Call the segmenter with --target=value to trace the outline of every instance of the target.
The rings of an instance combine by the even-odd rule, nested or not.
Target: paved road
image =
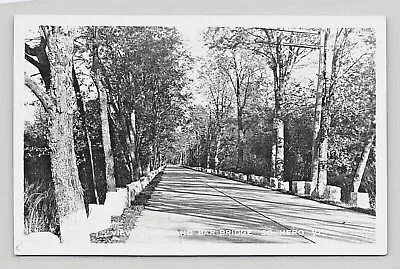
[[[168,166],[148,205],[142,213],[127,243],[197,243],[201,242],[242,243],[317,243],[333,241],[340,242],[373,243],[375,239],[375,217],[368,215],[274,191],[175,166]]]

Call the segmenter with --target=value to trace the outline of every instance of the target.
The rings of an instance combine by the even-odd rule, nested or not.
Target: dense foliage
[[[111,181],[117,187],[122,187],[165,162],[185,164],[274,177],[277,165],[273,151],[279,140],[275,119],[282,121],[284,142],[283,181],[311,181],[314,138],[318,91],[323,84],[330,85],[324,109],[329,112],[327,133],[328,141],[328,184],[342,187],[342,200],[348,202],[356,174],[362,172],[361,191],[369,193],[374,207],[375,187],[375,153],[374,149],[375,119],[375,38],[372,29],[339,29],[327,37],[324,47],[328,60],[325,64],[321,60],[321,29],[302,29],[298,31],[286,29],[212,27],[204,31],[203,38],[207,53],[195,61],[189,54],[177,29],[168,27],[86,27],[75,29],[72,77],[76,103],[73,129],[79,179],[83,187],[86,210],[89,203],[103,203]],[[35,107],[35,115],[25,123],[24,150],[26,232],[48,230],[58,233],[58,223],[51,174],[48,121],[41,102],[37,101],[26,105]],[[48,35],[41,26],[37,36],[26,41],[26,59],[40,72],[31,78],[48,93],[51,86],[50,64],[47,55]],[[104,133],[110,136],[111,154],[107,154],[106,146]],[[112,166],[113,175],[107,174],[107,164]],[[365,168],[359,163],[367,156]],[[368,143],[372,143],[372,151],[366,150]],[[322,75],[322,64],[328,71]],[[102,93],[107,102],[101,102]]]
[[[75,30],[80,33],[75,39],[74,66],[74,84],[77,104],[74,116],[74,129],[75,149],[80,180],[83,188],[86,208],[91,203],[96,203],[97,196],[100,203],[104,202],[107,189],[105,169],[106,160],[103,149],[101,112],[95,80],[95,67],[100,70],[101,78],[100,82],[105,89],[108,99],[108,114],[113,158],[115,165],[115,182],[117,187],[122,187],[165,162],[165,153],[175,139],[174,132],[177,126],[181,124],[188,95],[183,91],[187,82],[186,73],[190,68],[191,60],[184,48],[179,34],[174,28],[160,27],[82,27]],[[31,212],[55,219],[55,210],[54,193],[47,193],[54,188],[52,184],[47,131],[47,120],[39,101],[28,105],[37,107],[38,111],[31,122],[26,122],[25,133],[25,165],[26,221],[32,222]],[[40,29],[38,37],[27,41],[27,55],[35,49],[46,55],[46,33]],[[36,53],[28,60],[32,63],[45,61],[38,57]],[[49,201],[34,199],[36,194],[46,195]],[[43,76],[36,78],[37,83],[45,87]],[[49,230],[48,225],[39,230]],[[95,62],[96,52],[100,60]],[[132,122],[132,112],[134,112],[134,122]],[[52,206],[52,211],[44,210]],[[129,158],[135,155],[135,161]]]
[[[198,79],[202,82],[202,91],[205,104],[193,108],[190,117],[191,135],[188,162],[192,165],[215,168],[214,158],[217,153],[220,160],[220,169],[271,176],[271,149],[274,138],[273,122],[275,105],[273,71],[269,62],[260,51],[260,29],[226,28],[210,28],[203,34],[210,53]],[[375,114],[375,42],[373,32],[369,29],[346,29],[338,34],[345,32],[348,36],[330,37],[329,42],[333,43],[334,39],[343,39],[338,61],[339,70],[333,91],[330,112],[332,116],[329,133],[328,172],[328,184],[342,187],[342,201],[348,201],[356,171],[368,137],[371,119]],[[313,128],[318,67],[318,52],[310,48],[304,48],[292,70],[283,93],[282,116],[285,126],[284,181],[310,180],[311,152],[313,137]],[[251,76],[251,90],[247,92],[249,101],[243,109],[244,127],[244,156],[243,165],[238,163],[237,122],[238,118],[237,113],[235,89],[231,84],[232,76],[225,70],[230,67],[232,71],[245,76],[245,68],[252,68],[254,74],[263,71],[263,76]],[[371,151],[363,177],[360,191],[369,193],[374,206],[375,188],[375,155]],[[223,130],[214,127],[220,116],[215,108],[215,96],[222,91],[233,99],[224,115]],[[290,33],[285,41],[293,43],[318,45],[318,40],[314,35],[305,40],[305,33]],[[221,61],[235,53],[249,58],[244,66],[227,64],[221,65]],[[218,134],[222,136],[218,151],[216,138]],[[273,49],[276,45],[271,44],[265,51]],[[335,48],[328,47],[329,52]]]

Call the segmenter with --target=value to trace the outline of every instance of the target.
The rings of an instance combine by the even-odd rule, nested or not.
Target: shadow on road
[[[179,242],[201,242],[274,243],[305,243],[329,241],[364,243],[374,242],[375,232],[373,216],[357,213],[293,196],[281,194],[273,191],[211,175],[177,167],[168,167],[163,175],[163,179],[157,187],[138,222],[139,233],[141,228],[147,231],[154,229],[167,232],[173,237],[172,231],[179,238]]]

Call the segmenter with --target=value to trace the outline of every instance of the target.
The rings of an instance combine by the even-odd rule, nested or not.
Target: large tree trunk
[[[84,194],[85,205],[87,205],[94,199],[98,200],[96,190],[94,185],[94,171],[91,150],[91,144],[89,139],[87,133],[84,105],[78,82],[76,76],[74,66],[72,66],[72,79],[77,101],[78,109],[80,113],[80,118],[85,137],[84,136],[86,147],[83,158],[87,162],[91,162],[88,164],[84,162],[78,170],[80,181],[84,187]],[[46,52],[46,48],[48,43],[48,39],[42,36],[39,44],[33,48],[26,44],[25,45],[25,59],[36,67],[37,67],[41,75],[47,91],[48,93],[50,91],[51,81],[51,76],[49,59]],[[30,56],[36,56],[37,61],[33,58]]]
[[[328,86],[325,86],[322,102],[321,127],[318,138],[319,145],[318,146],[318,151],[319,155],[318,159],[318,179],[316,187],[316,195],[321,198],[323,197],[327,184],[328,157],[328,153],[329,147],[328,143],[330,124],[331,126],[330,103],[330,90],[328,90]]]
[[[274,177],[278,179],[278,183],[283,181],[284,165],[284,123],[282,119],[283,92],[285,81],[283,77],[283,67],[280,58],[280,46],[276,46],[277,54],[277,63],[273,66],[274,80],[275,109],[275,113],[273,121],[274,137],[274,141],[273,154],[275,151],[275,155],[270,159],[275,163],[272,163],[273,168],[272,169],[275,173]]]
[[[111,140],[109,127],[108,114],[108,108],[107,110],[108,103],[107,98],[107,94],[100,80],[99,76],[99,72],[97,69],[96,80],[96,84],[98,92],[100,107],[101,126],[102,140],[105,162],[105,171],[107,187],[108,192],[116,192],[116,186],[114,174],[114,161],[113,154],[111,146]]]
[[[94,29],[94,34],[93,63],[94,78],[96,87],[97,88],[100,107],[101,128],[102,136],[102,141],[104,153],[105,163],[105,174],[108,192],[116,192],[116,186],[114,174],[114,159],[112,150],[111,145],[111,140],[109,127],[108,112],[108,99],[107,95],[106,90],[103,85],[101,79],[100,68],[100,59],[98,54],[97,33],[97,29]]]
[[[331,71],[329,80],[326,71],[326,58],[327,41],[331,31],[328,28],[325,33],[324,45],[323,68],[323,74],[322,79],[323,87],[321,108],[322,106],[321,119],[321,125],[318,137],[318,143],[319,141],[318,150],[319,159],[318,170],[318,177],[316,189],[313,194],[321,198],[323,198],[324,193],[327,186],[328,158],[329,144],[328,140],[331,121],[331,102],[332,94],[336,86],[338,71],[338,58],[343,48],[338,42],[339,32],[336,32],[334,44],[332,51]],[[345,38],[347,38],[347,33],[345,32]]]
[[[79,180],[74,146],[73,127],[73,116],[75,104],[74,91],[72,80],[73,32],[67,29],[65,30],[61,27],[52,27],[51,31],[48,31],[48,49],[47,54],[50,62],[51,82],[49,96],[52,104],[49,108],[49,141],[52,177],[55,188],[55,195],[60,226],[61,241],[71,243],[80,241],[89,242],[89,234],[85,234],[86,214],[84,203],[82,187]]]
[[[58,214],[60,221],[60,227],[61,239],[63,242],[76,241],[81,235],[79,231],[84,228],[86,217],[86,212],[83,197],[83,191],[78,176],[78,170],[76,166],[76,158],[74,150],[73,127],[73,117],[67,113],[55,113],[54,117],[50,117],[49,124],[50,141],[49,145],[51,149],[51,164],[52,176],[54,183],[56,195],[56,199]]]
[[[327,184],[327,180],[328,158],[328,130],[330,123],[330,115],[325,115],[326,119],[324,119],[324,114],[322,118],[323,124],[321,125],[323,125],[320,136],[320,142],[318,150],[319,154],[318,176],[317,187],[316,185],[317,196],[322,198],[324,194]]]
[[[318,183],[318,175],[319,153],[318,137],[319,133],[321,124],[322,104],[323,87],[321,84],[322,81],[325,81],[326,67],[327,49],[326,44],[327,46],[327,36],[324,30],[321,31],[320,40],[319,65],[318,70],[318,76],[316,96],[313,131],[312,150],[311,172],[312,192],[313,192]],[[322,72],[320,71],[322,67]]]
[[[368,138],[365,144],[363,152],[361,156],[361,159],[358,165],[353,182],[353,192],[358,192],[364,173],[365,169],[369,156],[376,134],[374,126],[375,126],[375,123],[372,123],[369,129],[368,136]]]

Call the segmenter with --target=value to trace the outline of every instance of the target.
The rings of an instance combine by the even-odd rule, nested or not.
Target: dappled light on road
[[[375,217],[347,210],[342,208],[313,201],[230,180],[216,176],[174,166],[167,167],[162,180],[157,187],[143,213],[139,218],[138,225],[133,231],[127,243],[153,243],[157,242],[176,243],[210,242],[233,243],[316,243],[328,241],[363,243],[374,242],[375,230],[374,225]]]

